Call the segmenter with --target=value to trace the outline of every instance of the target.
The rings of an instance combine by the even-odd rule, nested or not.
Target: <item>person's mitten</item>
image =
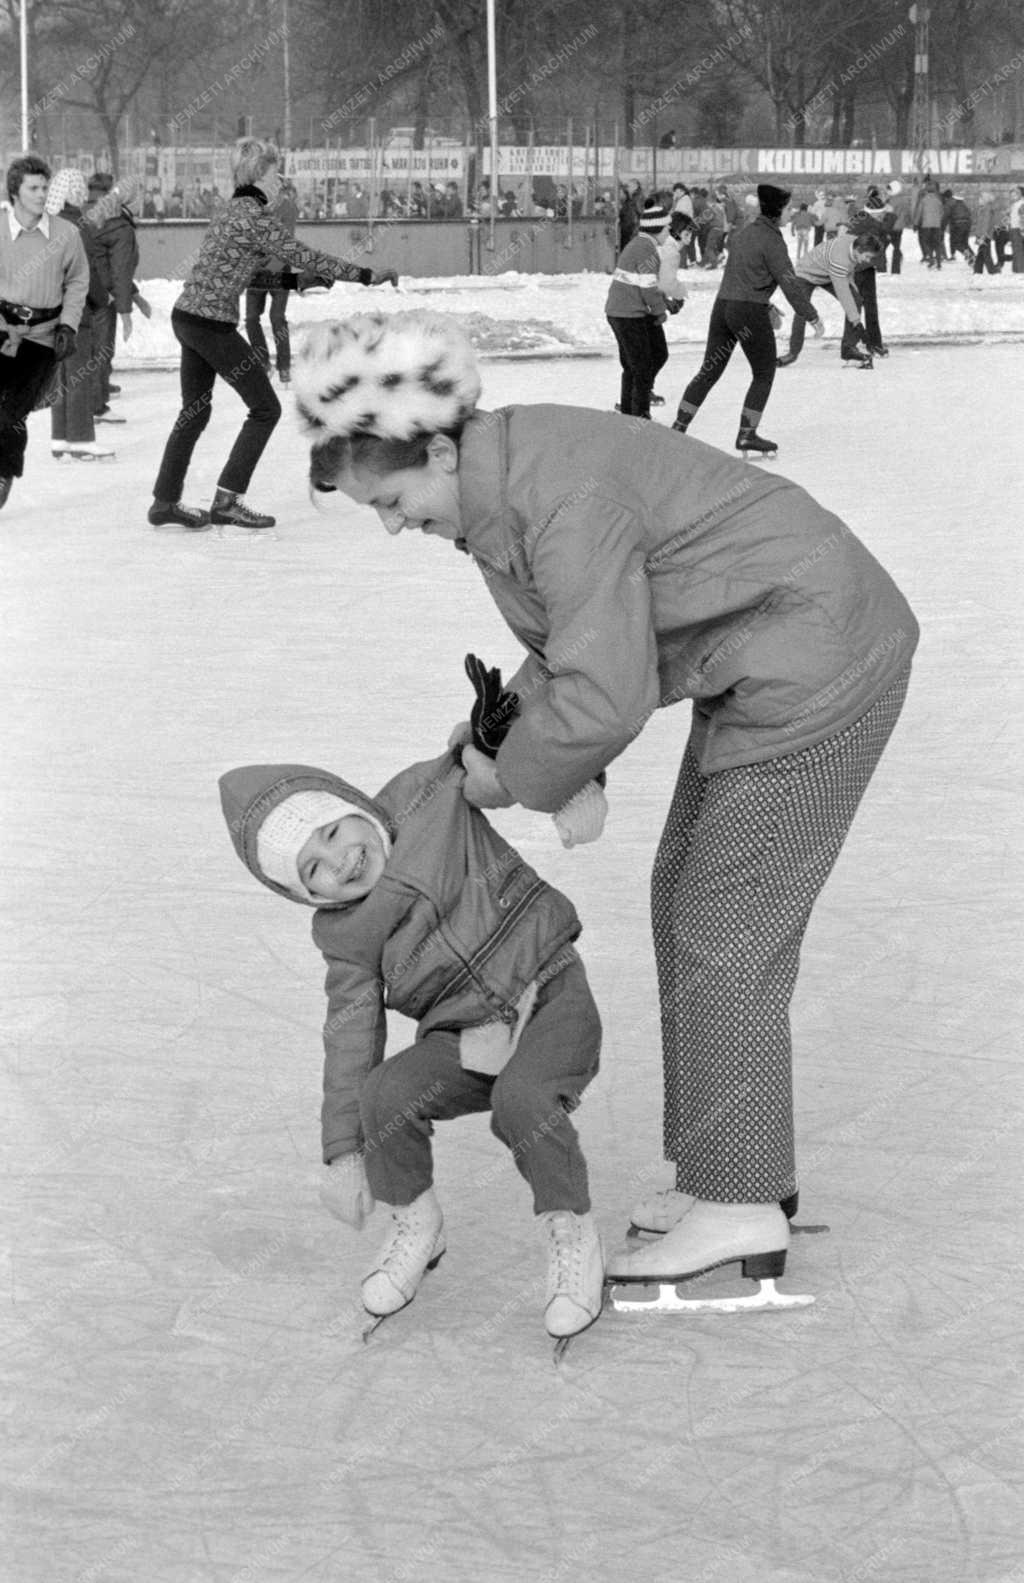
[[[357,1152],[337,1158],[326,1170],[320,1185],[320,1199],[324,1206],[333,1216],[357,1230],[361,1230],[367,1218],[373,1213],[375,1202],[367,1179],[363,1155]]]
[[[467,654],[464,667],[477,695],[471,713],[472,744],[489,757],[494,759],[519,709],[519,695],[503,690],[500,668],[487,669],[478,656]]]
[[[552,818],[563,845],[568,848],[594,841],[602,834],[608,810],[608,803],[601,785],[597,780],[591,780],[555,813]]]
[[[684,299],[666,298],[666,307],[669,314],[674,315],[678,313],[684,305]]]
[[[54,357],[56,362],[60,363],[73,355],[76,347],[76,332],[71,326],[62,323],[57,326],[54,342]]]

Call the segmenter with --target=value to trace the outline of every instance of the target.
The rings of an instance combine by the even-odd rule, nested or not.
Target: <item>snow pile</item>
[[[498,276],[469,276],[406,281],[398,292],[388,287],[371,290],[343,282],[324,292],[290,299],[289,322],[296,331],[304,324],[374,308],[388,313],[426,305],[450,313],[464,323],[475,345],[485,354],[608,351],[614,349],[604,315],[609,276],[595,273],[549,276],[511,272]],[[959,259],[939,272],[929,271],[917,261],[905,260],[903,275],[877,277],[883,337],[892,343],[984,337],[996,340],[1024,335],[1024,275],[975,276]],[[179,349],[170,327],[170,311],[182,285],[178,281],[148,280],[143,289],[154,310],[149,322],[136,313],[130,342],[117,345],[118,367],[176,365]],[[705,342],[710,309],[721,279],[720,273],[691,268],[679,277],[687,298],[684,309],[665,323],[668,344]],[[839,306],[818,293],[828,337],[838,338],[842,318]],[[788,316],[786,300],[777,292],[775,301]]]

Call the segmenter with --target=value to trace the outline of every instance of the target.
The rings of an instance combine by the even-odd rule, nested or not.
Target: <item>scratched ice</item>
[[[216,775],[235,762],[296,758],[329,765],[372,788],[411,758],[435,753],[465,708],[465,650],[509,667],[516,650],[472,565],[445,543],[397,539],[341,500],[315,510],[304,490],[304,449],[290,418],[280,425],[250,493],[281,525],[258,537],[155,533],[144,521],[157,454],[177,403],[172,373],[127,372],[115,466],[51,463],[46,415],[32,418],[28,469],[0,519],[4,559],[4,981],[8,1327],[5,1575],[14,1583],[280,1583],[653,1579],[657,1583],[1009,1583],[1020,1578],[1020,1093],[1013,934],[1021,897],[1013,856],[1021,767],[1020,346],[911,347],[924,287],[881,283],[891,357],[870,375],[838,369],[832,343],[778,378],[765,428],[782,446],[776,466],[851,523],[906,588],[925,630],[907,709],[808,933],[795,1012],[802,1209],[832,1234],[796,1240],[783,1286],[816,1294],[815,1307],[780,1315],[604,1318],[555,1372],[538,1314],[544,1256],[523,1185],[480,1117],[438,1128],[437,1178],[449,1225],[449,1254],[411,1307],[362,1345],[356,1291],[379,1219],[360,1238],[327,1217],[316,1199],[322,969],[301,915],[254,888],[229,849],[216,799]],[[498,822],[581,908],[584,952],[606,1024],[603,1069],[580,1113],[597,1215],[613,1241],[641,1189],[661,1180],[658,1027],[645,883],[688,724],[683,705],[660,714],[610,772],[610,822],[600,845],[565,853],[545,818],[513,810]],[[618,370],[605,359],[486,364],[485,403],[547,400],[611,407]],[[219,392],[187,498],[207,501],[240,408]],[[737,359],[701,414],[695,434],[729,447],[747,374]],[[1020,324],[1024,291],[1003,276],[985,302],[990,332]],[[691,337],[658,381],[670,404],[696,366]],[[608,343],[595,291],[591,311],[575,340]],[[548,292],[547,319],[570,315],[571,286]]]

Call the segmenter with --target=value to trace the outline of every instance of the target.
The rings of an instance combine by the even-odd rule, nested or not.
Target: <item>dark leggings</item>
[[[196,443],[209,422],[213,388],[219,374],[241,398],[249,411],[218,481],[218,487],[242,495],[281,415],[281,407],[255,352],[235,327],[200,322],[172,312],[172,328],[182,348],[180,375],[182,407],[167,442],[154,490],[155,499],[175,502],[181,499],[186,474]]]
[[[804,344],[806,329],[806,320],[795,314],[791,327],[789,346],[789,355],[795,359],[801,352]],[[852,325],[844,316],[840,355],[844,358],[857,356],[858,339],[856,333],[858,326]],[[838,297],[833,285],[830,281],[825,283],[813,282],[805,282],[809,299],[816,288],[824,290],[834,297]],[[860,307],[861,299],[859,288],[861,278],[857,276],[858,285],[852,288],[855,301]],[[863,273],[871,276],[871,285],[874,286],[874,270],[868,270]],[[875,323],[877,331],[877,300],[875,310]],[[870,344],[880,344],[880,338]],[[870,341],[870,333],[866,336]]]
[[[655,378],[668,359],[668,350],[663,328],[650,316],[640,317],[609,317],[608,322],[616,338],[622,371],[620,389],[620,408],[622,414],[650,418],[650,401]]]
[[[776,344],[767,303],[724,300],[717,298],[713,306],[702,367],[684,390],[679,409],[681,414],[695,412],[722,375],[737,343],[741,345],[753,375],[744,403],[744,420],[755,424],[766,406],[775,374]]]
[[[276,366],[279,374],[286,373],[290,370],[290,337],[286,314],[289,292],[288,288],[250,287],[246,290],[245,305],[246,334],[264,369],[269,369],[270,361],[267,344],[261,324],[261,319],[266,301],[269,296],[269,317],[276,350]]]

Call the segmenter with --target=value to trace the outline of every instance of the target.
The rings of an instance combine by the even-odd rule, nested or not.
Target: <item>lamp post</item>
[[[916,3],[909,8],[908,16],[915,29],[914,90],[912,121],[912,140],[918,172],[923,174],[925,152],[930,142],[929,45],[930,4]]]
[[[492,253],[495,249],[495,219],[499,187],[498,176],[498,132],[495,0],[486,0],[488,77],[488,115],[490,132],[491,166],[489,233],[488,247]]]
[[[28,95],[28,47],[27,16],[28,0],[21,0],[19,16],[20,77],[21,121],[21,138],[23,150],[27,151],[30,146],[30,137]]]

